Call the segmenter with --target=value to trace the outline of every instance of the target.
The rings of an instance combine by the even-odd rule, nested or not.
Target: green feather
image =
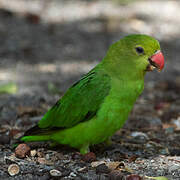
[[[104,99],[108,94],[110,90],[110,77],[99,70],[97,71],[98,68],[96,67],[84,77],[79,81],[73,85],[59,101],[47,112],[43,118],[38,124],[40,128],[51,128],[55,127],[66,128],[72,127],[80,122],[83,122],[88,120],[95,116],[100,106],[103,102]]]

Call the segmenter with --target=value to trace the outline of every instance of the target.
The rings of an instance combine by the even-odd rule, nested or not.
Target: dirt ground
[[[122,4],[115,1],[78,1],[48,0],[0,0],[0,85],[11,81],[16,83],[19,91],[13,95],[0,95],[0,179],[79,179],[92,180],[97,179],[102,180],[109,179],[113,180],[120,179],[136,180],[151,177],[165,177],[171,180],[180,180],[180,174],[180,69],[179,52],[180,38],[180,1],[135,1],[128,4]],[[62,146],[51,148],[43,143],[34,143],[28,144],[31,150],[30,154],[22,159],[15,157],[15,150],[12,146],[20,136],[29,128],[37,123],[43,115],[63,94],[68,87],[93,67],[102,59],[111,43],[128,34],[143,33],[156,37],[160,42],[166,63],[164,70],[160,73],[154,71],[147,74],[145,82],[145,90],[137,102],[125,126],[112,137],[112,144],[107,147],[103,144],[91,147],[92,154],[88,157],[81,156],[76,150]],[[10,164],[16,164],[20,171],[14,176],[10,176]]]

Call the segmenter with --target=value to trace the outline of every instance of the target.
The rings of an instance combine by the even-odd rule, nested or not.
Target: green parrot
[[[127,119],[130,112],[138,96],[142,93],[144,86],[144,77],[147,71],[151,71],[155,68],[162,70],[164,66],[164,58],[158,41],[150,36],[138,34],[134,34],[125,37],[111,45],[106,55],[102,61],[77,82],[69,88],[62,98],[48,111],[35,127],[29,129],[21,139],[21,140],[26,142],[33,141],[51,141],[51,143],[68,145],[79,150],[81,154],[85,154],[89,152],[89,146],[107,141],[115,132],[121,128]]]

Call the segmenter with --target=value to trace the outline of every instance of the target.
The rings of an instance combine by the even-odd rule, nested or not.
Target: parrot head
[[[109,64],[114,64],[114,65],[121,70],[118,71],[124,71],[129,72],[129,70],[140,71],[142,72],[151,71],[156,68],[160,71],[163,69],[164,65],[164,57],[160,49],[160,46],[158,41],[152,37],[151,37],[147,35],[138,34],[134,34],[125,37],[113,44],[110,48],[108,52],[106,57],[110,57],[106,59],[110,59],[111,63]]]

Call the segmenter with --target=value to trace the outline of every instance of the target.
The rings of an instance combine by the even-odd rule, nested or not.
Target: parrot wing
[[[39,122],[38,124],[39,128],[66,128],[72,127],[81,122],[86,121],[90,119],[94,116],[95,116],[102,103],[105,98],[109,93],[111,87],[110,86],[110,78],[107,74],[101,73],[97,72],[99,71],[92,70],[81,79],[77,82],[71,87],[69,89],[65,94],[45,115]]]

